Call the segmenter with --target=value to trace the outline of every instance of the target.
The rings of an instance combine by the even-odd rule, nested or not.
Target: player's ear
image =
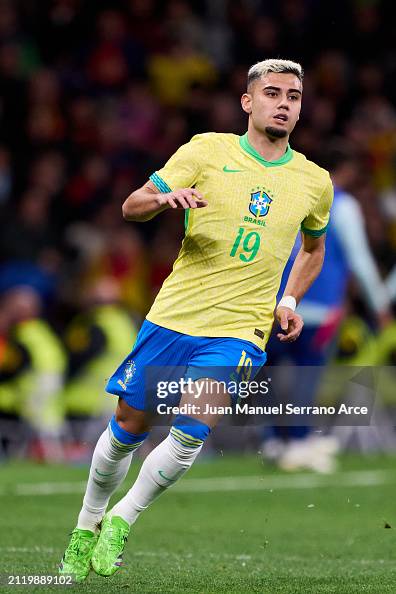
[[[252,101],[252,97],[250,93],[244,93],[241,98],[241,104],[242,108],[246,113],[251,114],[252,110],[252,106],[251,105]]]

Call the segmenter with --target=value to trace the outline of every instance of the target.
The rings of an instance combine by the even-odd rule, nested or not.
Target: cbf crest
[[[125,392],[127,389],[127,385],[132,379],[136,371],[136,365],[134,361],[132,360],[128,360],[123,371],[123,377],[118,379],[117,382],[123,389]]]
[[[126,365],[124,370],[123,377],[124,384],[128,384],[132,379],[136,371],[136,365],[134,361],[133,360],[129,360]]]
[[[249,211],[256,217],[263,217],[267,215],[269,211],[270,206],[273,200],[264,190],[258,189],[256,191],[252,191],[250,200]]]

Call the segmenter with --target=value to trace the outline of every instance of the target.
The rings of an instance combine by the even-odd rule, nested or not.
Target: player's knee
[[[149,432],[131,432],[122,427],[114,414],[109,423],[109,427],[111,438],[111,446],[116,451],[121,451],[127,453],[131,452],[138,448],[148,436]]]
[[[184,415],[178,415],[175,419],[170,431],[170,435],[172,438],[179,458],[187,460],[191,458],[193,459],[197,456],[201,449],[205,440],[210,432],[210,427],[197,419]]]
[[[139,434],[148,432],[151,429],[145,411],[135,409],[130,406],[120,397],[115,413],[115,420],[122,429],[133,434]]]

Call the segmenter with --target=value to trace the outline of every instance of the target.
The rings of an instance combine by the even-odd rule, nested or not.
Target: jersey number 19
[[[248,233],[244,236],[246,230],[242,227],[240,227],[230,253],[230,257],[235,257],[240,247],[239,256],[240,259],[245,262],[249,262],[253,260],[257,254],[260,246],[260,236],[258,232],[253,231]],[[240,245],[242,241],[242,245]]]

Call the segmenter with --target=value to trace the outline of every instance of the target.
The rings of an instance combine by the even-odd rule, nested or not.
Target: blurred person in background
[[[101,222],[104,240],[101,251],[87,264],[81,280],[83,286],[89,287],[104,276],[114,279],[119,288],[120,300],[129,310],[140,316],[144,316],[147,311],[148,297],[148,270],[146,250],[140,235],[136,229],[123,226],[112,227],[111,222],[115,220],[111,218],[108,222],[108,228],[104,227],[106,221]],[[114,213],[112,208],[103,209],[103,217]]]
[[[26,261],[38,263],[41,257],[47,252],[55,248],[57,239],[56,234],[49,220],[49,199],[48,194],[38,188],[31,188],[22,195],[17,209],[9,216],[8,220],[4,220],[0,226],[0,240],[1,260],[12,261]]]
[[[326,254],[322,271],[296,309],[304,319],[305,325],[298,344],[281,344],[273,335],[269,342],[269,357],[268,364],[276,366],[289,363],[295,366],[290,370],[290,382],[287,389],[288,395],[293,385],[293,402],[297,405],[313,405],[316,397],[324,369],[335,352],[339,328],[345,313],[348,284],[352,275],[358,283],[379,331],[392,321],[390,298],[385,284],[382,280],[369,244],[361,208],[356,198],[350,193],[359,177],[361,165],[357,156],[345,147],[345,143],[334,141],[322,155],[321,164],[330,172],[334,186],[334,200],[326,240]],[[266,432],[267,438],[262,447],[264,458],[274,461],[284,470],[297,470],[306,468],[324,473],[334,471],[336,466],[334,456],[338,448],[335,438],[328,436],[321,436],[309,426],[292,426],[288,427],[275,427]],[[280,290],[282,295],[288,275],[301,244],[299,237],[286,267]],[[275,367],[274,376],[278,373]]]
[[[61,435],[63,428],[63,412],[60,397],[64,376],[66,359],[61,343],[49,325],[41,316],[42,303],[39,294],[32,287],[20,286],[8,290],[2,295],[0,304],[2,343],[0,363],[0,433],[4,444],[10,444],[10,449],[25,450],[36,458],[51,461],[58,461],[62,459]],[[30,431],[25,432],[28,426]]]
[[[210,88],[216,80],[216,71],[209,59],[205,54],[197,52],[192,41],[187,38],[180,38],[173,41],[168,53],[155,54],[148,61],[148,72],[153,91],[163,105],[170,107],[183,107],[188,103],[189,90],[196,84],[200,84]]]
[[[92,455],[92,445],[96,442],[97,434],[103,430],[108,421],[108,417],[113,408],[111,401],[102,397],[108,371],[116,366],[125,352],[135,340],[137,335],[136,327],[131,317],[120,303],[120,288],[114,278],[104,276],[95,280],[81,295],[81,312],[72,319],[65,332],[65,343],[68,355],[68,363],[64,390],[62,395],[66,418],[68,425],[66,455],[69,460],[78,461],[86,460]]]
[[[35,76],[30,79],[29,98],[29,109],[27,119],[27,132],[29,140],[33,148],[57,148],[62,148],[66,139],[66,123],[62,106],[62,91],[61,82],[57,74],[54,70],[42,68],[35,73]]]
[[[140,75],[144,72],[145,60],[145,50],[140,42],[128,34],[128,23],[124,12],[109,8],[101,11],[97,17],[96,24],[96,36],[88,52],[85,63],[86,75],[91,85],[91,89],[94,93],[102,95],[112,95],[122,90],[131,77]]]
[[[396,264],[395,266],[389,275],[386,282],[388,290],[392,300],[393,305],[396,306]]]
[[[84,158],[76,174],[71,176],[66,186],[64,194],[65,198],[63,206],[63,217],[67,220],[85,220],[91,215],[93,207],[98,210],[107,202],[110,191],[110,176],[111,172],[110,167],[102,156],[91,151],[88,156]]]
[[[396,378],[396,321],[393,321],[393,323],[387,326],[379,336],[377,343],[377,361],[378,365],[389,366],[395,366],[395,372],[393,372],[392,381],[392,386],[390,389],[391,398],[387,402],[395,403],[395,399],[394,390]],[[394,268],[391,272],[386,280],[386,285],[388,289],[391,300],[394,314],[396,311],[396,264]],[[386,370],[392,372],[392,370]]]

